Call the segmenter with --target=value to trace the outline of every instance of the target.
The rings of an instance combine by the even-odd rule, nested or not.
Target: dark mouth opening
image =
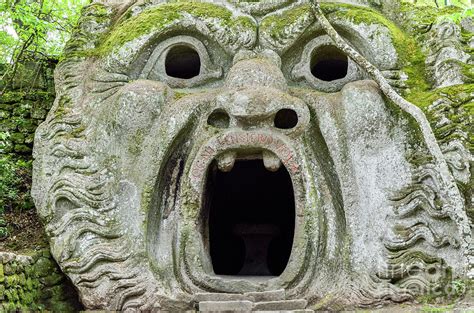
[[[207,179],[207,184],[205,192],[205,205],[208,218],[205,223],[208,231],[207,242],[215,275],[261,276],[279,276],[287,266],[293,243],[295,220],[295,211],[294,194],[290,175],[283,165],[275,173],[266,169],[262,160],[259,160],[237,160],[234,166],[230,172],[221,172],[215,164],[210,167]]]

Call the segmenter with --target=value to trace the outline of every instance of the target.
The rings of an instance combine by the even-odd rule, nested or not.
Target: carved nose
[[[218,128],[230,128],[234,127],[246,130],[259,129],[272,129],[276,131],[281,131],[289,135],[299,133],[306,128],[309,122],[309,111],[305,103],[300,99],[294,97],[285,92],[274,88],[264,87],[256,87],[230,91],[217,97],[217,109],[210,113],[208,117],[207,123],[212,126]]]
[[[281,90],[287,90],[287,82],[282,72],[276,62],[270,59],[261,57],[263,58],[255,58],[239,61],[234,64],[226,78],[226,86],[229,88],[241,88],[243,87],[250,88],[258,86],[261,87],[269,87]]]
[[[286,80],[280,68],[278,55],[267,52],[259,55],[252,55],[249,59],[245,53],[237,55],[232,68],[226,78],[227,91],[217,97],[217,109],[208,116],[207,123],[213,127],[222,128],[230,128],[234,127],[247,130],[260,128],[271,129],[284,132],[289,135],[297,134],[306,127],[309,122],[309,110],[302,100],[291,96],[287,92],[288,88]]]

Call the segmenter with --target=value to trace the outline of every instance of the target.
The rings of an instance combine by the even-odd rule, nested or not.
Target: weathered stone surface
[[[220,293],[199,293],[195,294],[194,299],[196,302],[215,301],[219,302],[220,301],[235,301],[239,300],[250,301],[255,301],[254,297],[253,297],[249,295],[236,294]]]
[[[307,305],[307,301],[303,299],[298,299],[296,300],[288,300],[274,301],[258,302],[254,304],[254,310],[258,311],[275,310],[292,310],[305,309]]]
[[[252,302],[243,300],[239,301],[204,301],[199,303],[199,311],[204,312],[221,312],[225,311],[238,312],[251,312],[252,308]]]
[[[264,313],[262,312],[269,313],[313,313],[316,311],[309,309],[299,309],[295,310],[278,310],[272,311],[268,310],[260,311],[251,311],[254,312],[259,312]]]
[[[271,301],[284,300],[285,298],[285,292],[284,288],[279,290],[275,290],[260,292],[249,292],[244,294],[244,295],[249,296],[253,298],[255,302],[267,301]]]
[[[51,243],[51,253],[79,291],[85,308],[112,310],[191,310],[198,301],[200,309],[212,310],[251,309],[254,304],[244,297],[254,297],[256,309],[341,309],[354,306],[367,307],[416,299],[420,296],[451,297],[461,296],[465,277],[474,276],[474,261],[469,204],[473,194],[467,186],[470,177],[469,104],[473,97],[472,85],[467,85],[466,47],[458,35],[468,26],[435,23],[424,48],[415,44],[416,33],[407,33],[364,1],[341,1],[322,5],[331,23],[351,45],[380,70],[390,84],[426,112],[447,159],[435,160],[429,147],[438,147],[436,142],[426,143],[414,118],[389,101],[366,72],[335,47],[310,10],[307,1],[247,2],[170,2],[164,1],[100,2],[87,7],[56,71],[57,95],[54,106],[35,135],[33,196]],[[284,189],[282,180],[270,178],[256,194],[241,195],[227,201],[215,197],[217,177],[231,177],[245,165],[258,163],[263,174],[283,172],[290,182]],[[213,203],[223,200],[222,210],[240,220],[215,221]],[[241,180],[229,178],[225,181],[237,190],[259,177],[255,174]],[[288,202],[272,201],[287,191],[291,194]],[[433,91],[422,74],[432,72]],[[25,123],[17,128],[28,132],[35,123]],[[218,225],[224,225],[219,237],[212,232]],[[445,39],[446,31],[458,34],[451,40]],[[17,296],[8,289],[4,293],[13,299]],[[288,210],[289,215],[280,216],[280,210]],[[419,122],[429,130],[426,119]],[[220,257],[230,264],[218,264]]]

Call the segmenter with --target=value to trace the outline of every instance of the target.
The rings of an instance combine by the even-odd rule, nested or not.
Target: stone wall
[[[76,297],[71,297],[71,294],[75,294],[74,290],[51,257],[48,250],[37,251],[30,256],[4,252],[0,252],[0,311],[31,310],[50,310],[56,312],[70,312],[79,310],[81,307]]]
[[[33,145],[34,133],[37,127],[45,118],[54,100],[54,93],[51,91],[36,90],[27,92],[23,91],[8,91],[0,96],[0,132],[5,132],[9,134],[6,139],[7,143],[3,149],[5,153],[14,153],[25,158],[30,158]]]
[[[50,254],[48,245],[37,251],[33,249],[25,254],[20,254],[16,252],[5,252],[0,240],[0,312],[27,311],[36,311],[71,312],[80,310],[82,307],[79,302],[77,293]],[[22,88],[13,87],[6,90],[0,89],[0,161],[13,163],[17,160],[28,161],[32,159],[32,154],[34,134],[37,127],[45,118],[54,101],[54,88],[51,84],[52,80],[52,69],[48,68],[38,76],[42,78],[35,83],[28,83],[26,74],[22,71]],[[8,226],[8,220],[4,221],[2,215],[4,211],[16,215],[23,213],[27,210],[35,210],[33,204],[29,205],[29,187],[27,191],[18,189],[15,202],[3,199],[0,203],[0,218]],[[22,187],[29,186],[30,182],[31,178],[31,163],[27,162],[25,166]],[[27,251],[23,245],[21,251]],[[1,193],[0,197],[7,197]],[[18,202],[23,202],[20,207]]]

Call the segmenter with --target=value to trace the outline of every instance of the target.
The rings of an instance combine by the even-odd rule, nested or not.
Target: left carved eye
[[[166,54],[165,63],[165,69],[167,76],[182,79],[190,79],[200,75],[201,65],[200,56],[198,52],[191,46],[185,45],[177,45],[168,50]]]
[[[213,64],[206,48],[198,39],[188,36],[178,36],[166,40],[157,45],[143,69],[140,77],[146,79],[157,80],[165,82],[173,88],[184,88],[195,87],[221,77],[222,75],[222,68]]]
[[[333,92],[338,91],[346,84],[352,81],[363,79],[363,73],[356,64],[334,45],[328,36],[321,36],[310,41],[304,48],[300,62],[293,67],[292,74],[293,78],[298,80],[305,79],[313,88],[326,92]]]

